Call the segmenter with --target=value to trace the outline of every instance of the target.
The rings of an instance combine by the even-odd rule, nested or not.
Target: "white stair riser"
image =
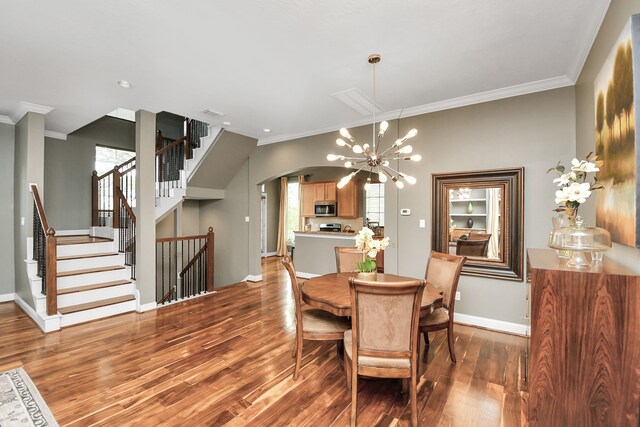
[[[93,309],[62,315],[60,327],[63,327],[98,319],[114,315],[132,311],[135,311],[136,307],[136,300],[132,300],[121,303]]]
[[[59,273],[68,271],[101,267],[117,265],[124,265],[125,260],[125,256],[122,252],[116,255],[97,257],[66,260],[57,260],[57,269]]]
[[[119,296],[133,294],[135,290],[135,285],[132,283],[124,285],[113,286],[106,288],[96,289],[88,291],[77,292],[58,296],[58,306],[59,308],[92,302],[94,301],[117,297]]]
[[[78,244],[72,245],[61,245],[57,246],[57,256],[73,256],[89,254],[112,252],[116,252],[117,248],[114,242],[101,242],[97,243]]]
[[[34,299],[36,311],[37,313],[41,313],[46,314],[46,296],[42,295],[39,290],[37,294],[34,294]]]
[[[123,269],[85,274],[82,274],[64,277],[59,277],[57,285],[59,289],[65,289],[79,286],[88,285],[104,282],[119,280],[130,280],[131,275],[129,266]]]

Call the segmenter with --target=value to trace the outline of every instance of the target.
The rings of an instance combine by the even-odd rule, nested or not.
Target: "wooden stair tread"
[[[83,235],[79,236],[57,236],[57,246],[81,244],[99,243],[106,242],[113,242],[113,239],[89,236],[90,235]]]
[[[98,267],[87,269],[72,270],[68,271],[60,272],[57,275],[58,278],[71,276],[78,275],[95,273],[113,271],[125,269],[125,267],[121,265],[114,265],[112,266]]]
[[[99,257],[114,256],[118,255],[118,252],[108,252],[106,253],[101,253],[89,254],[77,255],[61,256],[57,257],[57,261],[68,260],[83,259]]]
[[[133,283],[129,280],[118,280],[114,281],[103,282],[89,285],[78,286],[70,288],[62,289],[58,289],[57,295],[61,295],[68,294],[72,293],[104,288],[115,286],[128,284]]]
[[[135,295],[125,295],[122,296],[106,299],[66,307],[58,308],[58,312],[63,315],[73,313],[80,311],[88,310],[105,306],[112,305],[133,300],[135,300]]]

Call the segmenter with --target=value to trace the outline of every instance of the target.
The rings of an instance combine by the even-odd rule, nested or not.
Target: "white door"
[[[261,256],[264,257],[267,255],[267,194],[262,192],[261,197]]]

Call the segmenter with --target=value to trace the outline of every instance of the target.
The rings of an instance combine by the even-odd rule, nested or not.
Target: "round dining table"
[[[346,317],[351,315],[351,302],[349,286],[349,278],[357,275],[357,273],[352,272],[348,273],[335,273],[327,274],[306,280],[301,288],[302,298],[309,306],[327,311],[337,316]],[[423,293],[420,317],[428,315],[435,309],[442,307],[443,296],[442,291],[428,283]],[[399,281],[416,280],[411,278],[390,274],[385,274],[379,273],[377,277],[379,281],[390,282]]]

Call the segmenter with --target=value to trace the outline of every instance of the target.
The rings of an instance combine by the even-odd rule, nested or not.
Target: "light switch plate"
[[[420,219],[419,222],[419,226],[420,228],[424,228],[426,227],[426,223],[424,219]]]
[[[458,292],[456,292],[455,299],[457,301],[459,301],[461,298],[461,294],[458,290]]]
[[[410,209],[401,209],[400,211],[400,215],[403,216],[409,216],[410,214]]]
[[[248,223],[250,222],[250,218],[249,216],[245,216],[245,222]]]

